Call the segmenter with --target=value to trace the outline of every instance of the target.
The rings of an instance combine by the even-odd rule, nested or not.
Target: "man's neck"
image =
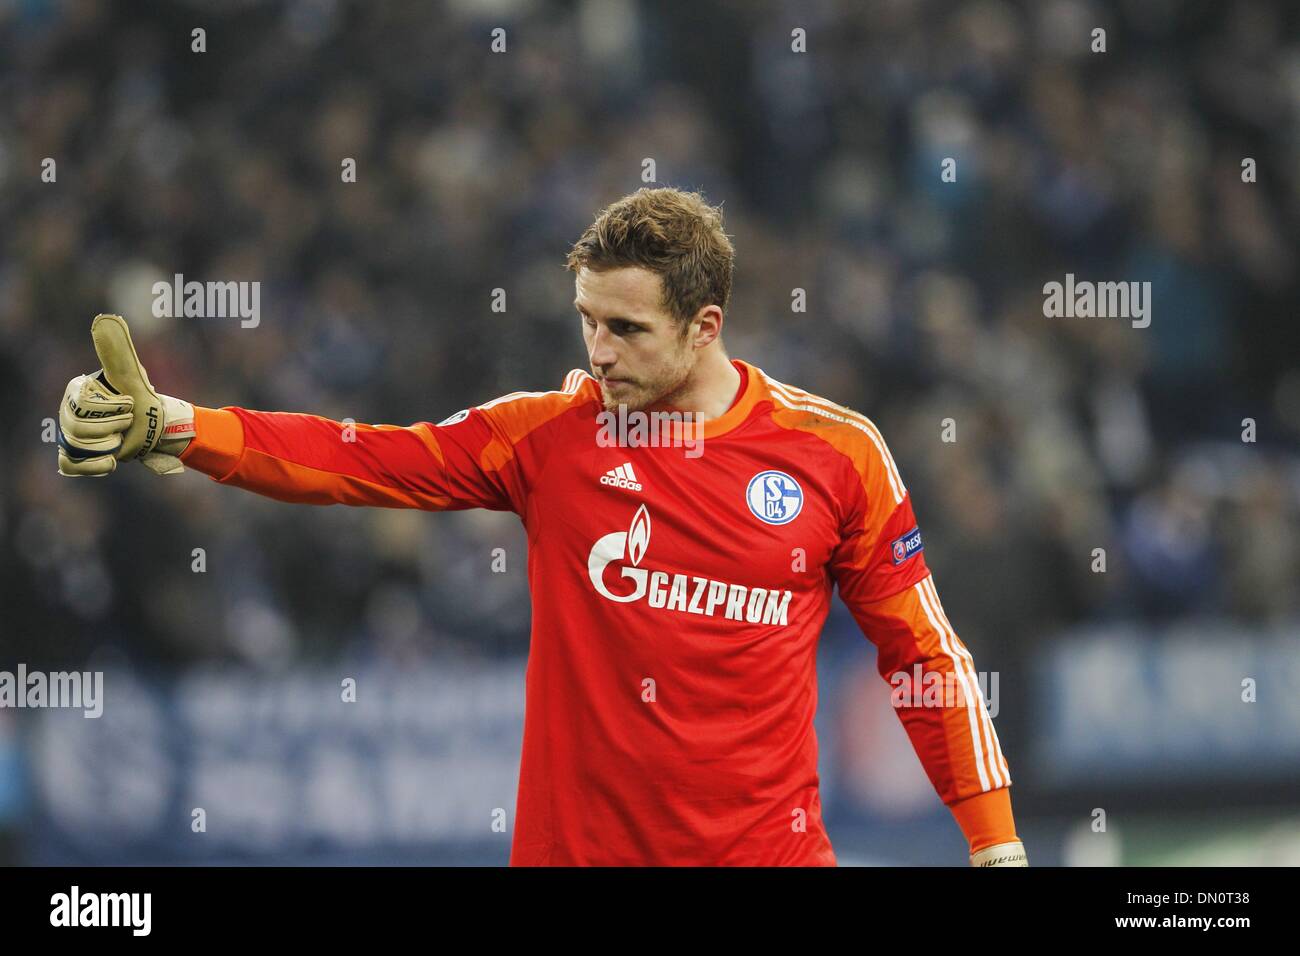
[[[666,409],[695,412],[701,422],[720,417],[735,403],[742,384],[741,374],[722,352],[718,351],[700,360],[691,377],[681,390],[653,407]]]

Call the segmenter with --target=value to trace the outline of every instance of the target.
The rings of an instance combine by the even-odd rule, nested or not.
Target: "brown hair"
[[[735,251],[723,228],[721,206],[711,207],[701,194],[669,187],[640,189],[605,207],[574,245],[567,258],[566,267],[576,273],[584,266],[597,271],[636,265],[660,275],[663,307],[685,327],[687,322],[705,305],[718,305],[725,313],[730,297]]]

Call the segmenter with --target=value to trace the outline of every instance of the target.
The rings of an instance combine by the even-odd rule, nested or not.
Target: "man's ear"
[[[694,330],[691,336],[697,345],[701,347],[708,345],[719,338],[723,320],[722,312],[715,306],[704,306],[692,320],[690,325]],[[707,334],[708,338],[704,343],[698,340],[702,334]]]

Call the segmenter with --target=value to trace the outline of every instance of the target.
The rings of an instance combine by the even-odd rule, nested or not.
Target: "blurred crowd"
[[[1300,337],[1296,320],[1300,47],[1296,8],[1282,0],[1225,4],[859,0],[813,3],[461,0],[439,4],[43,2],[0,5],[0,387],[7,414],[0,429],[0,657],[59,666],[118,655],[153,666],[217,657],[274,669],[317,655],[517,654],[526,650],[529,615],[523,530],[515,516],[297,507],[130,467],[109,481],[62,480],[43,431],[70,376],[95,368],[88,322],[102,310],[127,315],[155,386],[199,404],[308,412],[369,422],[434,421],[509,391],[559,388],[568,369],[586,366],[564,253],[602,206],[641,186],[647,157],[660,184],[700,190],[723,209],[739,258],[724,336],[730,355],[870,416],[883,430],[910,488],[946,611],[976,653],[1015,658],[1054,631],[1087,620],[1215,616],[1274,623],[1300,612]],[[1043,283],[1079,279],[1152,282],[1152,323],[1044,317]],[[192,280],[261,282],[261,321],[153,317],[151,285],[179,273]],[[506,573],[489,572],[496,547],[506,549]],[[791,51],[793,29],[805,30],[807,53]],[[791,311],[793,289],[805,290],[807,311]],[[44,158],[56,160],[55,182],[41,181]],[[947,157],[956,158],[954,182],[939,177]],[[1241,181],[1248,156],[1258,181]]]

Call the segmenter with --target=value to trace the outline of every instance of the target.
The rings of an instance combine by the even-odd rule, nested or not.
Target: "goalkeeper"
[[[485,508],[518,514],[527,529],[533,618],[512,865],[836,865],[821,813],[816,734],[816,648],[835,587],[876,651],[882,678],[916,674],[964,692],[896,711],[924,769],[967,840],[974,866],[1025,866],[1027,860],[1011,814],[1009,770],[977,683],[973,660],[945,614],[925,558],[911,499],[881,433],[868,418],[725,355],[721,335],[734,254],[717,212],[694,193],[641,189],[606,209],[569,254],[590,370],[573,369],[557,391],[511,393],[432,424],[347,426],[320,416],[197,406],[156,392],[140,364],[122,318],[100,315],[91,327],[102,370],[71,379],[59,415],[59,472],[72,476],[104,476],[131,458],[166,476],[192,467],[218,482],[290,502],[441,510]],[[598,443],[600,412],[695,412],[706,453],[683,456],[680,447]]]

